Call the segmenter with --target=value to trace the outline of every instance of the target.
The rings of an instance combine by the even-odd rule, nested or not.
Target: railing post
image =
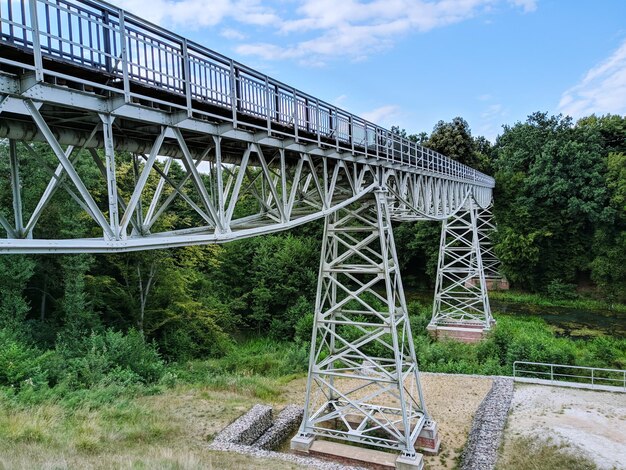
[[[265,99],[266,101],[265,110],[268,136],[271,136],[271,95],[268,76],[266,74],[265,79]]]
[[[188,53],[187,40],[183,39],[181,46],[182,46],[183,60],[183,76],[186,100],[187,112],[187,117],[192,117],[192,105],[191,82],[191,71],[189,57]]]
[[[111,42],[110,38],[112,29],[110,22],[109,13],[106,9],[103,12],[103,21],[102,30],[103,38],[104,56],[104,60],[105,70],[109,73],[113,73],[112,58]]]
[[[355,149],[354,142],[354,125],[353,116],[351,113],[349,116],[349,139],[351,146],[351,150],[353,154]]]
[[[237,117],[238,101],[238,97],[236,79],[237,79],[235,71],[234,62],[232,59],[230,62],[230,81],[231,93],[230,95],[231,99],[232,119],[234,127],[237,128]]]
[[[551,381],[552,383],[554,380],[554,367],[551,363],[550,367],[551,373],[550,371]]]
[[[594,369],[591,369],[591,382],[593,388],[594,385]]]
[[[294,124],[294,131],[295,141],[297,144],[299,140],[298,133],[299,120],[298,105],[298,100],[297,93],[295,89],[296,88],[292,88],[292,92],[294,101],[294,110],[293,114]]]
[[[339,151],[339,119],[338,110],[335,106],[334,110],[335,116],[335,140],[336,150]]]
[[[31,23],[32,33],[33,52],[35,69],[35,79],[38,81],[43,81],[44,77],[43,70],[43,64],[40,40],[40,36],[38,20],[37,5],[37,0],[29,0],[29,6]]]
[[[130,74],[128,59],[128,45],[126,33],[125,22],[125,15],[124,10],[118,8],[119,16],[119,21],[120,35],[121,47],[122,65],[123,79],[124,101],[128,104],[130,101],[130,93],[129,72]]]

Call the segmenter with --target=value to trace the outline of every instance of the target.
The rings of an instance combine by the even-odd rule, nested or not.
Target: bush
[[[553,300],[572,300],[577,298],[578,296],[576,292],[576,285],[562,282],[560,279],[555,279],[550,281],[546,287],[546,293],[549,298]]]
[[[0,385],[15,388],[19,388],[24,385],[38,385],[46,384],[48,380],[47,369],[46,364],[52,360],[53,352],[42,352],[38,349],[17,338],[14,333],[5,329],[0,329]]]
[[[132,383],[148,384],[158,382],[165,370],[165,366],[157,350],[156,344],[152,342],[147,342],[142,334],[132,328],[127,334],[109,329],[101,333],[93,333],[85,338],[72,350],[67,350],[61,347],[60,352],[66,360],[66,370],[60,381],[66,381],[74,387],[90,387],[96,385],[108,385],[114,383],[125,385]]]

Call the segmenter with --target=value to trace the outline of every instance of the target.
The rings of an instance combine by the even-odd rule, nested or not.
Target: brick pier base
[[[468,343],[473,343],[480,342],[490,330],[483,327],[483,325],[457,324],[448,323],[443,325],[437,325],[429,324],[427,329],[432,337],[438,340],[453,340]]]

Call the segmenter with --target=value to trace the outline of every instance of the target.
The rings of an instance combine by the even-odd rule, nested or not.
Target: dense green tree
[[[435,126],[426,144],[427,147],[454,159],[462,163],[473,166],[476,160],[474,142],[469,125],[462,117],[456,117],[450,122],[439,121]]]
[[[575,126],[570,118],[534,113],[526,122],[505,127],[495,146],[496,191],[495,210],[500,229],[496,249],[504,264],[503,268],[510,279],[523,287],[538,290],[545,289],[551,281],[559,280],[573,282],[590,269],[591,247],[595,226],[604,218],[607,193],[604,181],[605,164],[599,132],[591,128]]]

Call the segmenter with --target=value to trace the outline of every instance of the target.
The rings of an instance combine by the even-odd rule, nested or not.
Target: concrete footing
[[[486,288],[488,291],[509,290],[510,286],[508,280],[503,278],[486,278],[485,281]],[[475,287],[479,286],[479,278],[473,278],[465,282],[467,287]]]
[[[432,337],[439,340],[442,339],[446,339],[469,343],[473,343],[480,342],[490,330],[481,325],[446,323],[448,324],[439,325],[429,324],[427,330]]]
[[[439,451],[441,440],[438,431],[438,427],[436,421],[428,421],[423,427],[416,441],[415,448],[421,452],[428,455],[437,455]]]
[[[290,448],[292,451],[304,453],[309,453],[310,450],[315,440],[315,436],[304,436],[298,434],[292,438],[290,442]]]
[[[395,464],[395,470],[421,470],[424,468],[424,464],[422,455],[418,453],[411,456],[401,455],[396,459]]]

